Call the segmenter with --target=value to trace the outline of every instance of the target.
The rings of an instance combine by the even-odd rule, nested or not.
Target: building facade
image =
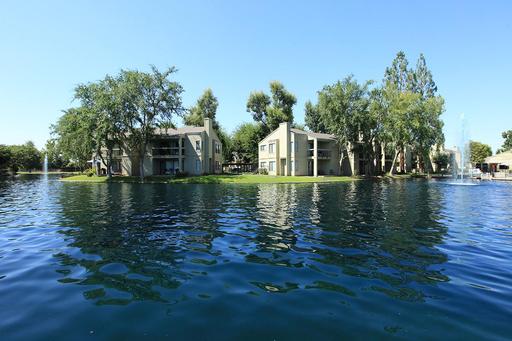
[[[340,175],[340,148],[333,135],[309,132],[292,128],[289,122],[282,122],[280,126],[261,141],[258,146],[258,168],[267,170],[269,175],[279,175],[292,176],[307,175],[311,176],[326,175]]]
[[[368,167],[370,162],[373,170],[377,174],[389,171],[393,160],[393,155],[386,154],[384,148],[378,144],[374,144],[376,160],[366,160],[360,145],[356,143],[341,147],[334,135],[321,133],[310,132],[292,128],[289,122],[282,122],[280,126],[261,141],[258,146],[258,169],[266,169],[269,175],[313,176],[330,175],[363,175],[369,171]],[[400,157],[405,171],[410,172],[413,166],[410,148],[406,148]],[[399,168],[400,159],[395,166]]]
[[[174,175],[180,172],[195,175],[218,173],[222,173],[222,145],[213,127],[211,119],[205,118],[203,127],[193,127],[187,126],[176,129],[156,128],[152,139],[148,145],[143,160],[133,155],[129,155],[126,151],[119,148],[114,149],[113,153],[112,172],[123,175],[134,176],[140,175],[140,162],[143,162],[144,175]],[[98,174],[106,174],[106,165],[98,162]]]

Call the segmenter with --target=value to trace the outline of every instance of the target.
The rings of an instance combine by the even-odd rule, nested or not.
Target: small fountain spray
[[[43,168],[43,174],[47,175],[48,173],[48,157],[46,153],[44,157]]]

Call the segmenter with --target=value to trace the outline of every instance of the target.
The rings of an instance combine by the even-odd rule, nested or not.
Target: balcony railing
[[[320,159],[330,159],[332,154],[330,150],[317,150],[317,157]],[[314,151],[315,150],[312,149],[308,150],[307,155],[309,157],[313,157],[314,155]]]
[[[178,147],[174,147],[170,148],[167,147],[163,148],[152,148],[152,155],[155,156],[179,156],[180,154],[180,150]],[[181,151],[181,155],[184,155],[184,149],[183,147]]]

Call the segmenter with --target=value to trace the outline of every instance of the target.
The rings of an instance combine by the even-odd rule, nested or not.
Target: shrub
[[[95,168],[90,168],[86,170],[85,173],[88,177],[91,177],[96,175],[96,171]]]
[[[264,175],[268,175],[268,170],[265,168],[259,168],[257,171],[258,174]]]
[[[178,178],[183,178],[188,177],[188,172],[177,171],[175,175]]]

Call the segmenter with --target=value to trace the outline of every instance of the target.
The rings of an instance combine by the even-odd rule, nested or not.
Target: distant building
[[[506,172],[512,169],[512,149],[492,156],[487,157],[485,160],[485,164],[487,164],[488,170],[491,172]]]
[[[140,175],[139,165],[143,161],[144,175],[172,175],[180,172],[184,172],[193,175],[222,172],[222,145],[212,125],[211,119],[205,118],[203,127],[195,127],[187,126],[176,129],[170,129],[159,128],[155,129],[153,137],[148,145],[145,156],[141,162],[138,157],[118,148],[114,149],[113,154],[112,172],[125,175],[134,176]],[[98,162],[99,173],[106,174],[106,165]]]

